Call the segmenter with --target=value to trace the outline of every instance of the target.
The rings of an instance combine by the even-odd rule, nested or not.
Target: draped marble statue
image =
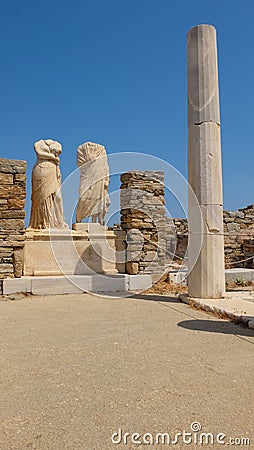
[[[32,204],[29,228],[39,229],[58,228],[68,228],[68,227],[64,220],[64,215],[61,188],[61,175],[59,165],[60,160],[59,157],[62,151],[62,147],[60,143],[50,139],[45,140],[40,140],[34,144],[34,149],[37,156],[37,160],[34,166],[32,174]]]
[[[78,147],[77,154],[77,164],[80,170],[80,179],[79,198],[76,215],[76,222],[80,223],[83,219],[91,216],[93,224],[97,222],[102,225],[104,225],[104,219],[110,204],[108,193],[109,177],[109,169],[107,159],[106,150],[102,145],[90,142],[86,142]]]

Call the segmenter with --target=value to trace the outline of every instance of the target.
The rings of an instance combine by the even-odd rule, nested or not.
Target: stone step
[[[106,293],[142,291],[152,286],[152,280],[150,275],[132,275],[118,274],[116,275],[86,275],[82,276],[78,275],[64,276],[26,276],[19,278],[11,278],[3,280],[3,294],[6,295],[22,292],[23,293],[29,293],[35,295],[58,295],[87,292],[98,293]]]

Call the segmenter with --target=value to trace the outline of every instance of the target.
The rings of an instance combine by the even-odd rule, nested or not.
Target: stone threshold
[[[187,304],[191,307],[197,309],[210,313],[217,317],[229,320],[236,323],[241,323],[247,326],[252,329],[254,329],[254,291],[239,291],[235,292],[227,292],[225,298],[221,299],[205,299],[189,297],[188,294],[182,294],[178,297],[180,301]]]
[[[119,293],[138,292],[143,291],[152,286],[152,280],[151,275],[100,274],[95,274],[95,275],[43,276],[24,276],[20,278],[8,278],[3,280],[3,295],[6,295],[20,293],[26,293],[36,295],[59,295],[81,293],[87,292],[107,294],[119,292]]]

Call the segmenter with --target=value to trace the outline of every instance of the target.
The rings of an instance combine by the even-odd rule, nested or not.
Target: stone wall
[[[253,258],[254,256],[254,205],[250,205],[245,208],[242,208],[236,211],[224,211],[224,234],[225,262],[227,268],[240,267],[245,267],[254,268]],[[186,219],[173,219],[177,235],[177,240],[176,257],[183,258],[187,248],[188,240],[188,224]],[[247,258],[251,258],[247,261],[241,261]]]
[[[163,273],[172,259],[171,254],[174,253],[174,247],[173,224],[166,216],[165,212],[164,185],[164,173],[157,171],[136,171],[122,174],[121,179],[121,226],[127,233],[126,273],[131,274],[136,274],[141,272],[150,273]]]
[[[25,211],[24,211],[26,192],[26,162],[16,160],[0,159],[0,293],[2,288],[2,279],[8,277],[21,277],[22,275],[24,258],[23,255],[24,242],[25,238],[24,231],[24,223]]]
[[[185,259],[187,255],[186,254],[188,243],[188,223],[187,219],[179,218],[174,218],[173,221],[174,226],[177,239],[176,242],[176,248],[174,260],[179,263],[181,264],[184,259]]]
[[[224,211],[224,222],[225,244],[225,259],[226,267],[245,267],[254,268],[254,253],[253,249],[254,245],[254,204],[253,204],[235,211]],[[247,261],[243,261],[245,258],[252,258]],[[238,263],[234,264],[239,261],[242,261]]]

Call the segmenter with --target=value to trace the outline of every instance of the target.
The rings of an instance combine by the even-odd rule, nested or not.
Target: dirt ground
[[[168,433],[173,440],[176,433],[191,432],[194,440],[193,422],[197,422],[204,433],[211,433],[215,438],[220,433],[224,433],[226,445],[231,438],[251,438],[251,445],[237,448],[254,448],[253,385],[254,361],[254,331],[239,326],[190,309],[187,305],[179,303],[175,295],[138,295],[130,298],[104,297],[82,294],[72,295],[39,297],[33,296],[16,296],[16,300],[0,300],[1,341],[1,368],[0,449],[98,450],[147,448],[162,449],[170,446],[162,443],[154,445],[132,443],[132,434],[136,432],[143,438],[145,433],[150,433],[150,439],[160,432]],[[179,443],[172,446],[178,449],[197,448],[196,444],[185,444],[179,436]],[[119,440],[119,428],[123,433],[129,433],[126,443],[113,444],[112,439]],[[217,449],[222,447],[216,442],[203,447]],[[200,439],[200,432],[196,432],[196,439]]]

